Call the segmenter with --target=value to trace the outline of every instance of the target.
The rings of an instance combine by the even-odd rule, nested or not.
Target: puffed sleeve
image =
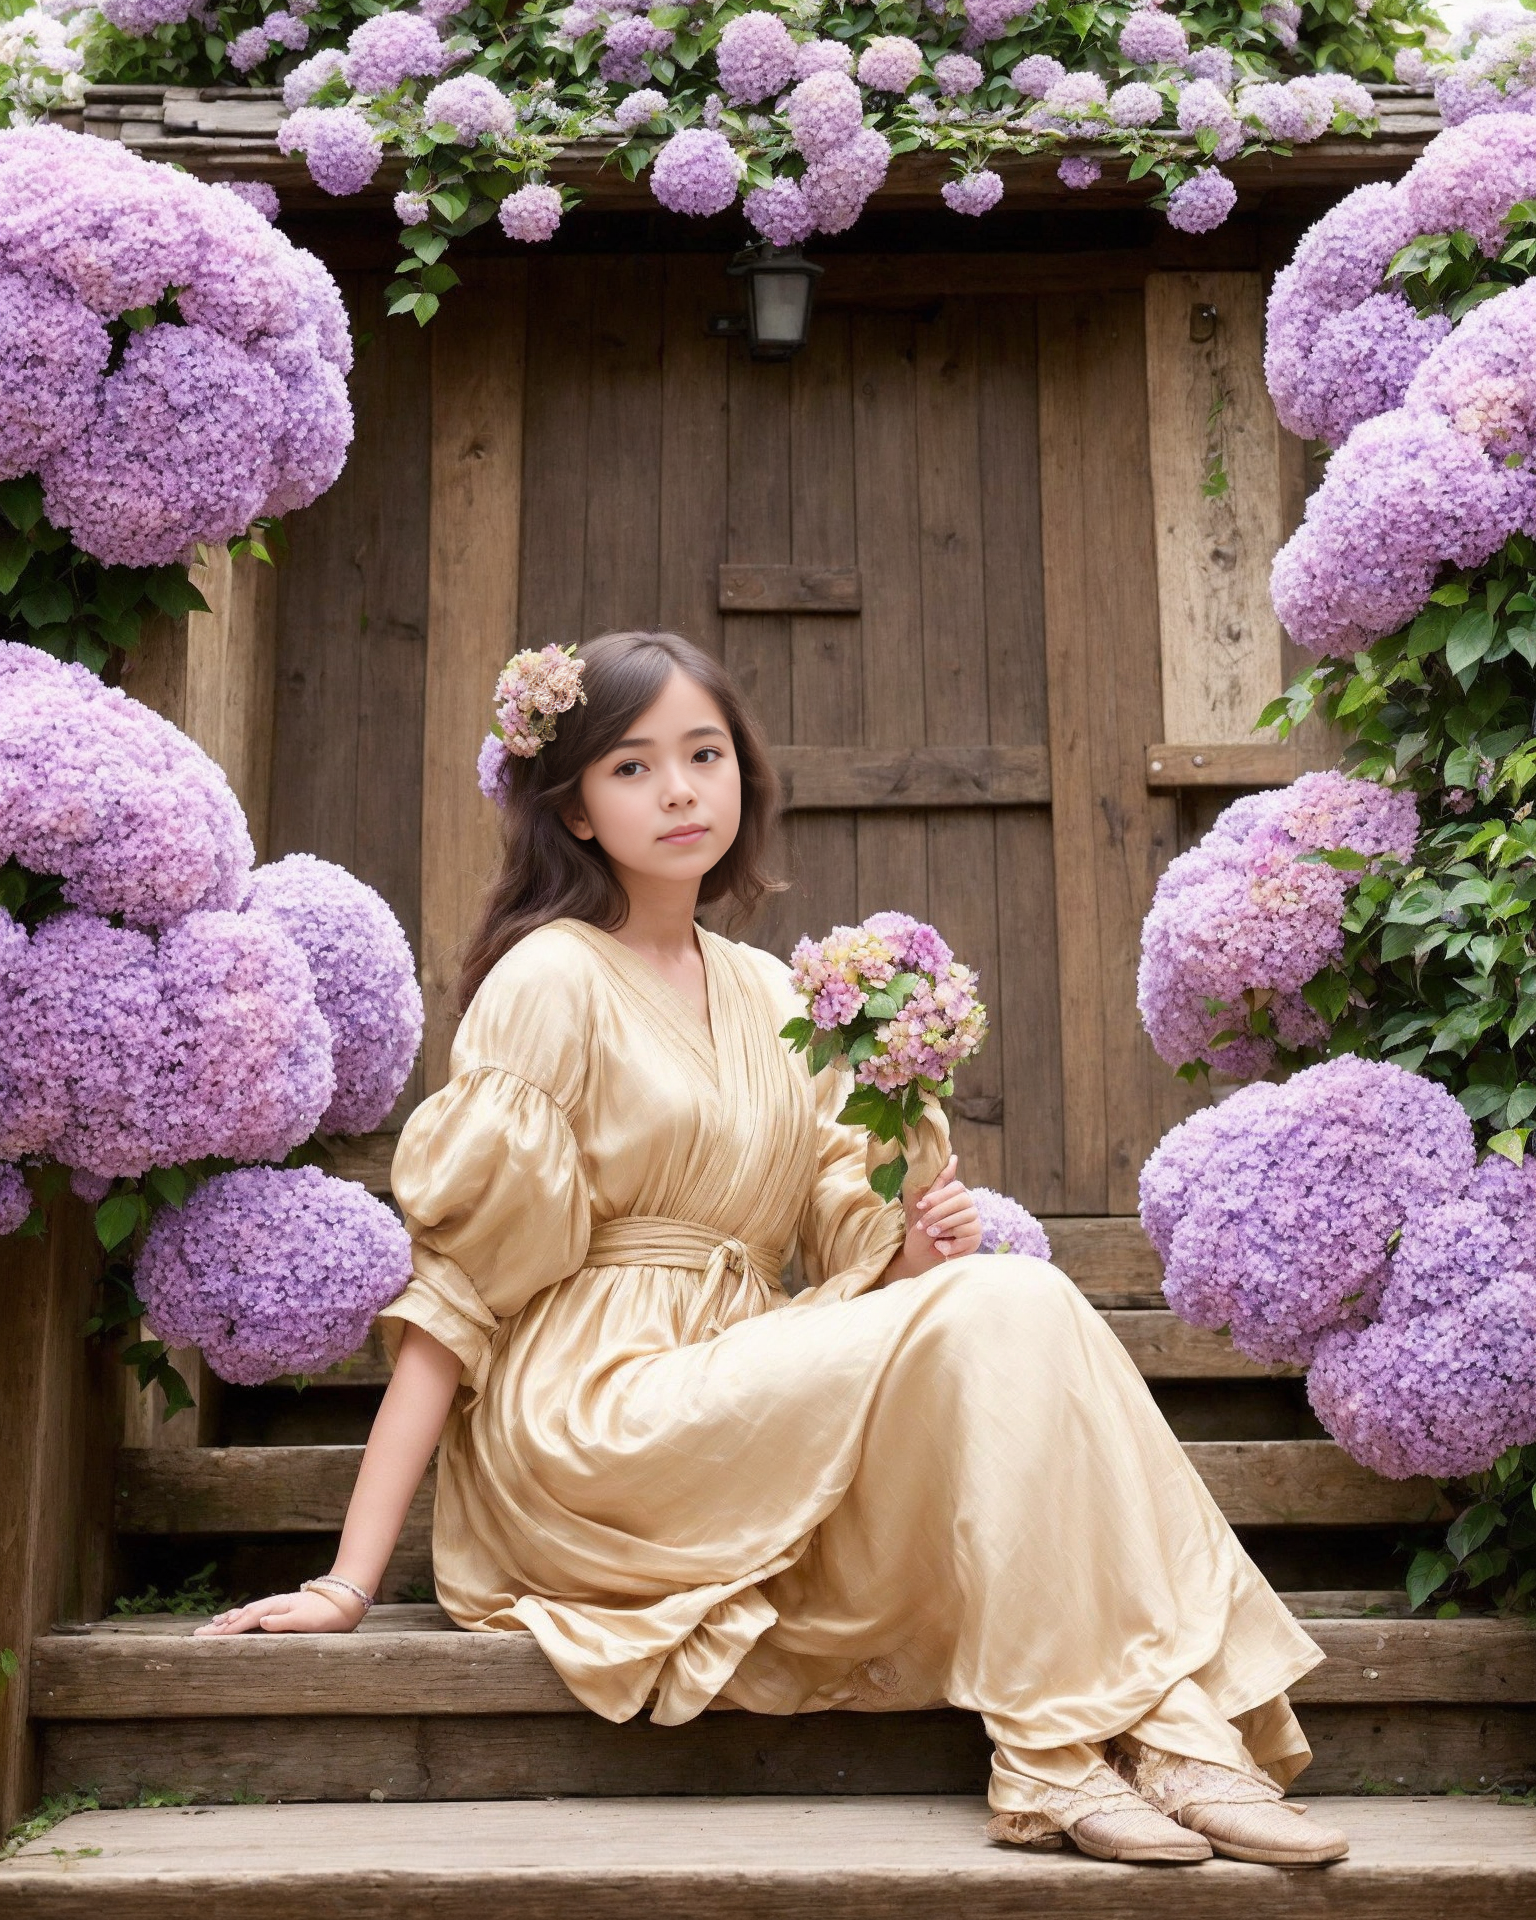
[[[814,1290],[798,1297],[808,1303],[852,1298],[873,1286],[904,1241],[907,1226],[901,1205],[882,1201],[870,1185],[866,1165],[867,1130],[840,1123],[837,1118],[853,1084],[851,1073],[830,1066],[813,1079],[818,1135],[818,1168],[800,1230],[800,1253],[807,1278]],[[935,1108],[932,1122],[940,1128],[947,1158],[948,1132],[944,1115]]]
[[[413,1276],[405,1291],[378,1316],[392,1361],[408,1324],[417,1324],[460,1357],[463,1383],[476,1395],[484,1391],[497,1322],[518,1313],[536,1293],[579,1270],[591,1231],[589,1189],[570,1117],[579,1100],[587,1026],[579,955],[528,953],[543,936],[535,934],[493,971],[466,1015],[454,1044],[450,1082],[415,1110],[401,1135],[392,1169],[392,1186],[413,1244]]]

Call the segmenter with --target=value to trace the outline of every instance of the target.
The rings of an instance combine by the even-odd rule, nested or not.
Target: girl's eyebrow
[[[711,734],[725,737],[725,729],[713,723],[706,723],[688,730],[683,736],[685,740]],[[617,742],[612,750],[616,751],[635,748],[649,748],[655,745],[654,739],[647,737],[629,737]]]

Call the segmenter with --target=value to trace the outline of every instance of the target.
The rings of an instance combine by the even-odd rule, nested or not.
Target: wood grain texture
[[[1257,714],[1282,691],[1281,631],[1269,599],[1269,569],[1283,534],[1279,429],[1263,376],[1264,287],[1258,273],[1153,273],[1146,282],[1146,355],[1152,482],[1155,510],[1164,728],[1169,739],[1250,745]],[[1226,478],[1223,491],[1207,491],[1213,473]]]
[[[1140,1167],[1162,1134],[1196,1103],[1153,1052],[1137,1017],[1135,986],[1140,927],[1161,869],[1176,850],[1176,804],[1146,793],[1145,747],[1164,736],[1159,685],[1155,555],[1149,463],[1144,332],[1139,296],[1113,293],[1041,301],[1039,310],[1041,498],[1063,1071],[1064,1190],[1067,1207],[1081,1213],[1132,1213]]]
[[[1322,1874],[1302,1876],[1212,1859],[1195,1874],[1106,1866],[1068,1850],[1044,1855],[986,1844],[986,1805],[974,1780],[962,1792],[882,1795],[867,1788],[810,1799],[804,1786],[748,1799],[573,1798],[509,1805],[292,1805],[110,1810],[75,1815],[29,1847],[6,1872],[5,1912],[31,1920],[110,1914],[113,1920],[270,1920],[275,1913],[318,1913],[335,1920],[395,1920],[429,1913],[437,1920],[630,1920],[637,1911],[665,1920],[807,1920],[829,1913],[850,1920],[1100,1920],[1111,1912],[1149,1920],[1315,1920],[1326,1914],[1352,1920],[1499,1920],[1526,1907],[1536,1876],[1536,1813],[1473,1800],[1326,1799],[1318,1815],[1350,1835],[1351,1856]]]
[[[1257,740],[1242,744],[1201,743],[1191,744],[1153,743],[1146,748],[1146,778],[1149,791],[1164,792],[1190,788],[1259,788],[1287,786],[1308,768],[1308,762],[1291,742],[1279,743]]]
[[[119,1462],[115,1515],[119,1531],[128,1534],[248,1534],[338,1531],[363,1452],[356,1446],[204,1448],[172,1452],[126,1451]],[[1430,1481],[1382,1481],[1329,1441],[1186,1442],[1186,1453],[1233,1525],[1347,1527],[1447,1519],[1451,1511]],[[403,1547],[417,1547],[429,1536],[434,1479],[431,1470],[413,1502],[402,1536]]]
[[[513,645],[518,623],[525,297],[527,288],[521,262],[485,262],[432,327],[432,397],[430,583],[424,712],[420,860],[422,912],[421,963],[427,1022],[423,1045],[426,1091],[443,1085],[457,1013],[457,969],[500,852],[498,814],[479,792],[475,771],[490,690]]]
[[[280,1716],[450,1716],[476,1718],[498,1714],[592,1716],[565,1687],[530,1633],[479,1633],[451,1631],[220,1638],[164,1634],[43,1635],[31,1647],[31,1713],[36,1719],[117,1721]],[[1525,1706],[1536,1703],[1536,1634],[1519,1620],[1471,1619],[1309,1620],[1307,1630],[1328,1658],[1288,1689],[1293,1703],[1394,1704],[1421,1702]]]
[[[659,625],[683,635],[719,659],[724,651],[724,628],[718,604],[718,563],[727,546],[728,428],[729,356],[721,341],[706,335],[706,318],[719,307],[721,261],[712,255],[685,255],[666,259],[661,378],[662,392],[659,521]]]
[[[660,592],[660,496],[658,482],[663,446],[661,369],[663,266],[659,257],[641,255],[591,257],[584,263],[593,283],[586,481],[586,532],[583,571],[582,639],[612,630],[656,627]]]
[[[1043,746],[959,746],[775,746],[774,761],[784,787],[786,811],[892,808],[900,809],[1047,805],[1050,797],[1049,754]]]
[[[852,614],[862,610],[862,579],[858,567],[770,565],[725,562],[718,567],[717,604],[721,613],[760,612]]]
[[[234,562],[225,547],[210,549],[207,564],[190,568],[191,579],[208,601],[209,611],[187,615],[187,674],[183,727],[222,767],[245,814],[259,861],[265,857],[271,782],[277,639],[277,569],[248,555]]]
[[[578,644],[587,637],[583,609],[591,390],[592,275],[586,257],[536,256],[528,261],[523,490],[521,506],[518,630],[520,647]]]
[[[54,1204],[46,1237],[0,1239],[0,1285],[7,1305],[6,1339],[0,1343],[0,1522],[0,1645],[21,1652],[53,1619],[96,1616],[105,1606],[111,1538],[111,1460],[121,1417],[122,1370],[112,1353],[82,1339],[100,1259],[89,1208],[67,1195]],[[0,1832],[31,1810],[40,1792],[40,1755],[29,1715],[28,1666],[23,1658],[18,1674],[0,1692]]]

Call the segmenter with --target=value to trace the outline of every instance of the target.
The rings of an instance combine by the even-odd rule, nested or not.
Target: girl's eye
[[[636,760],[629,760],[618,765],[614,770],[617,776],[629,777],[644,770],[642,764]]]
[[[722,758],[722,750],[714,746],[707,746],[698,750],[693,757],[696,763],[709,764]]]

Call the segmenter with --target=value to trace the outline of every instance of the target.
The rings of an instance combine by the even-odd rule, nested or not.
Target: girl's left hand
[[[968,1189],[955,1178],[958,1162],[952,1155],[948,1165],[911,1211],[905,1252],[924,1267],[975,1253],[980,1245],[982,1229],[975,1203]]]

